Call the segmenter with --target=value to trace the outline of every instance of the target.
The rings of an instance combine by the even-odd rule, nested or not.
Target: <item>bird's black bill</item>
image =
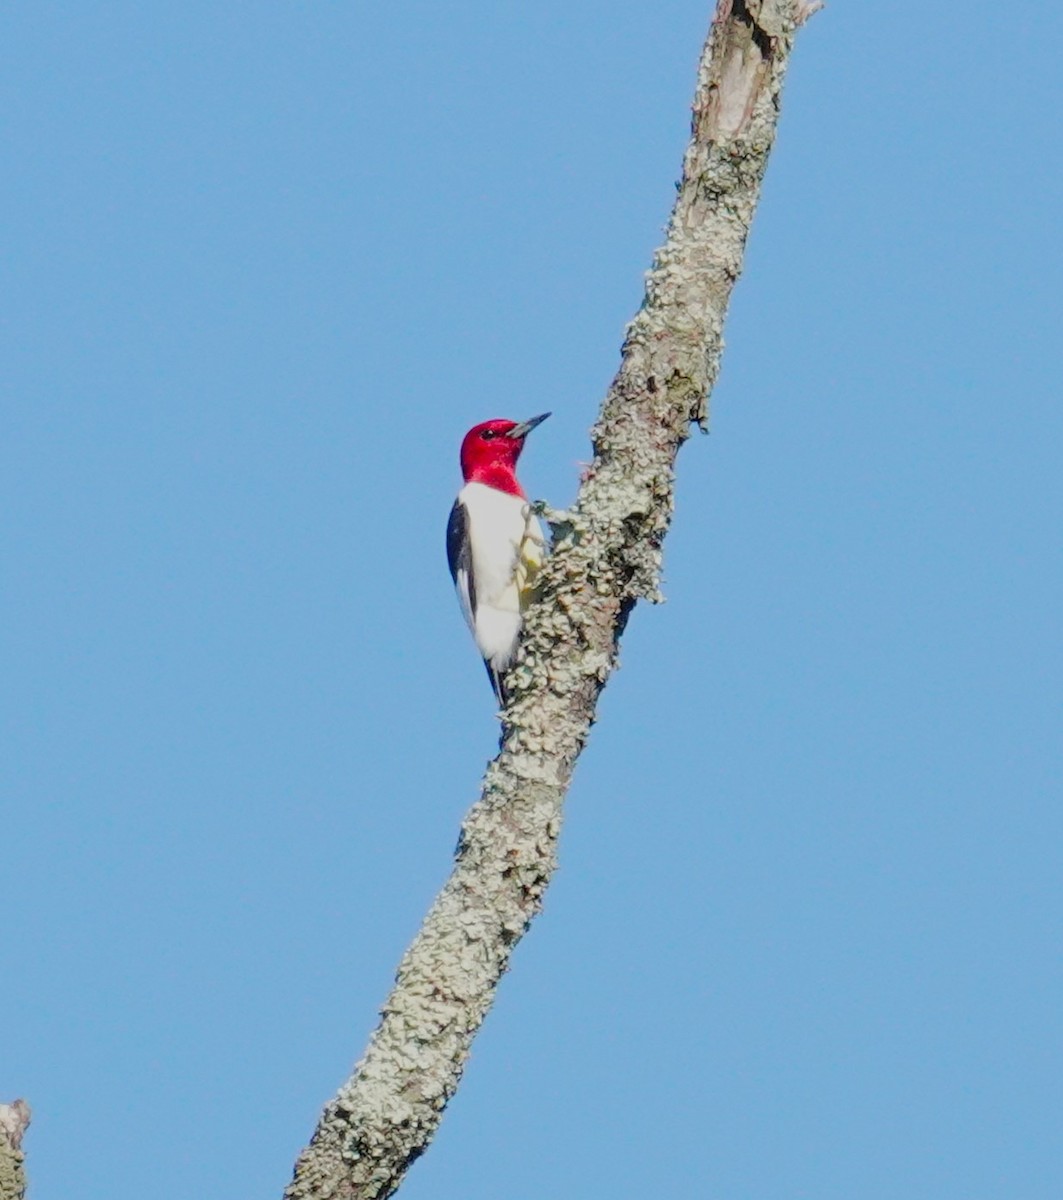
[[[529,432],[548,418],[552,413],[546,412],[516,425],[508,432],[506,436],[516,439],[525,437]]]

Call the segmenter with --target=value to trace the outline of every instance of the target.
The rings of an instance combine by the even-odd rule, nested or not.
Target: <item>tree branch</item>
[[[30,1122],[31,1114],[27,1103],[21,1099],[9,1104],[0,1104],[0,1200],[23,1200],[26,1188],[26,1178],[24,1168],[24,1157],[21,1147],[22,1138]]]
[[[720,0],[699,65],[690,141],[667,236],[647,277],[645,300],[627,332],[621,363],[593,432],[595,457],[570,512],[546,514],[554,532],[554,551],[543,573],[542,598],[528,615],[520,654],[508,680],[512,697],[505,713],[501,751],[487,771],[481,797],[464,821],[454,869],[398,969],[397,980],[363,1059],[324,1111],[311,1142],[300,1156],[284,1200],[376,1200],[393,1194],[411,1163],[425,1150],[458,1083],[474,1037],[490,1006],[513,948],[539,910],[555,864],[564,795],[593,720],[598,694],[615,665],[618,640],[638,598],[657,599],[662,545],[673,510],[674,461],[692,422],[706,425],[706,399],[718,375],[726,306],[742,265],[743,252],[776,126],[781,86],[796,29],[817,6],[807,0]]]

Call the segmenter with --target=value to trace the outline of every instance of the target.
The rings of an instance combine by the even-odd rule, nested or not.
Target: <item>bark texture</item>
[[[10,1104],[0,1104],[0,1200],[23,1200],[26,1189],[26,1179],[24,1167],[24,1157],[21,1147],[22,1138],[30,1122],[30,1109],[24,1100],[17,1100]]]
[[[645,300],[627,332],[621,363],[593,432],[594,456],[571,511],[544,513],[553,528],[554,551],[544,571],[540,600],[528,615],[520,655],[510,674],[501,750],[486,772],[482,795],[464,821],[453,871],[398,968],[397,980],[363,1058],[326,1108],[309,1144],[299,1157],[284,1200],[378,1200],[391,1195],[433,1136],[515,945],[540,907],[555,864],[564,795],[593,720],[598,694],[616,663],[617,643],[637,599],[657,600],[662,542],[672,515],[675,458],[693,423],[706,424],[706,400],[718,374],[725,312],[736,280],[776,127],[782,83],[796,28],[819,5],[797,0],[720,0],[698,68],[691,137],[665,242],[647,276]]]

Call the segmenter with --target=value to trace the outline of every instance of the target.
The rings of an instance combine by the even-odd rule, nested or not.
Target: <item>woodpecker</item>
[[[514,659],[522,622],[545,551],[544,535],[514,471],[528,433],[551,415],[545,413],[522,422],[495,418],[472,427],[461,442],[460,461],[464,484],[452,506],[447,529],[447,556],[459,603],[481,655],[499,704],[505,706],[507,696],[503,676]]]

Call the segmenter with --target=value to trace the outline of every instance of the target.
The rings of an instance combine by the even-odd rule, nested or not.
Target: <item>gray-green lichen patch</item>
[[[23,1200],[27,1185],[24,1154],[21,1147],[23,1138],[31,1118],[30,1108],[24,1100],[17,1100],[9,1104],[0,1104],[0,1200]]]

